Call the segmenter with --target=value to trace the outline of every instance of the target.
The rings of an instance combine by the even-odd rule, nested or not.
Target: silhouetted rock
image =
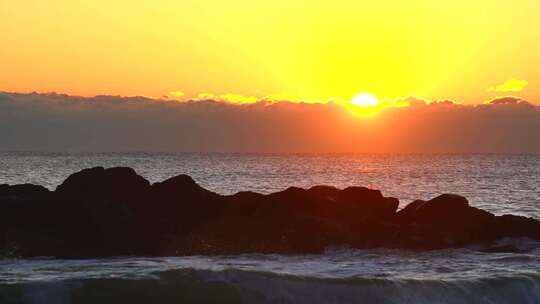
[[[0,185],[0,201],[4,199],[9,200],[25,200],[38,199],[42,198],[50,193],[48,189],[42,186],[30,184],[12,185],[2,184],[4,185]]]
[[[222,211],[225,206],[221,201],[221,195],[216,194],[201,187],[190,177],[186,175],[179,175],[157,183],[152,185],[148,193],[147,203],[143,205],[143,212],[141,216],[142,227],[152,227],[140,233],[146,236],[146,243],[151,244],[154,251],[161,252],[167,252],[174,255],[180,252],[187,252],[184,247],[183,241],[186,235],[196,228],[211,220],[216,219]]]
[[[511,237],[526,237],[540,240],[540,222],[534,219],[510,215],[498,216],[471,206],[465,198],[457,195],[445,194],[428,201],[416,200],[398,212],[399,200],[389,197],[384,197],[380,191],[361,187],[350,187],[343,190],[328,186],[317,186],[307,189],[292,187],[282,191],[266,195],[252,192],[240,192],[233,195],[223,196],[202,188],[188,175],[180,175],[152,185],[130,168],[109,168],[96,167],[78,172],[70,176],[53,192],[36,185],[0,185],[0,254],[25,256],[90,257],[129,255],[231,254],[252,252],[297,254],[320,252],[331,246],[345,246],[354,248],[397,247],[420,249],[433,249],[481,244],[486,252],[511,251],[515,248],[497,246],[496,240]]]
[[[407,227],[407,233],[402,240],[406,242],[407,247],[438,248],[463,246],[475,242],[486,240],[485,228],[491,225],[494,219],[494,215],[486,211],[470,206],[466,198],[458,195],[448,194],[444,194],[429,201],[415,201],[396,214],[396,221],[400,224]]]
[[[489,228],[491,233],[498,237],[510,237],[514,238],[523,237],[527,237],[540,240],[540,221],[534,219],[521,216],[511,215],[504,215],[495,217],[495,221]]]
[[[149,182],[145,179],[137,174],[132,168],[122,167],[118,167],[106,169],[102,167],[93,167],[95,168],[85,169],[70,176],[60,185],[57,188],[55,192],[64,196],[93,198],[116,198],[124,196],[131,197],[143,193],[148,190]]]

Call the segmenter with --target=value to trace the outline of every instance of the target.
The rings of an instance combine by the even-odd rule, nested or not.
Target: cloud
[[[331,97],[327,99],[323,100],[311,99],[302,99],[292,95],[276,94],[268,95],[260,97],[254,96],[243,95],[234,93],[218,94],[208,93],[200,93],[192,100],[198,101],[211,100],[229,103],[232,104],[251,104],[259,102],[268,103],[280,102],[299,103],[337,103],[350,102],[348,101],[344,101],[336,97]]]
[[[219,99],[225,101],[232,103],[241,104],[250,104],[255,103],[260,100],[259,99],[259,98],[251,96],[247,96],[236,94],[229,93],[227,94],[221,95]]]
[[[225,94],[217,95],[210,93],[201,93],[193,100],[198,101],[210,100],[229,103],[234,104],[252,104],[264,100],[260,98],[252,96],[245,96],[245,95],[229,93]]]
[[[179,98],[185,96],[185,93],[181,91],[174,91],[170,92],[168,96],[175,98]]]
[[[213,100],[217,99],[217,96],[211,93],[200,93],[193,99],[197,101],[208,100]]]
[[[531,106],[531,104],[524,100],[517,97],[509,96],[505,96],[503,97],[498,97],[486,102],[487,104],[496,105],[516,105],[520,104],[527,105]]]
[[[415,96],[409,96],[407,97],[403,97],[391,99],[383,99],[382,102],[384,104],[391,107],[419,107],[429,105],[448,105],[446,106],[460,105],[460,103],[456,101],[446,99],[440,100],[433,100],[433,101],[423,98]]]
[[[403,97],[391,99],[383,99],[382,102],[386,103],[402,105],[407,106],[421,106],[425,105],[429,103],[429,101],[423,98],[415,96],[410,96],[406,97]]]
[[[380,153],[458,153],[479,152],[502,153],[540,153],[540,143],[537,132],[540,128],[540,107],[515,97],[501,97],[479,105],[461,105],[451,101],[434,102],[417,98],[407,98],[408,107],[389,107],[374,119],[360,119],[352,114],[340,103],[309,103],[265,101],[241,103],[232,103],[211,95],[199,100],[179,102],[138,97],[102,96],[87,98],[57,94],[28,94],[0,93],[0,150],[65,151],[153,151],[175,152],[180,151],[223,152],[288,152],[338,153],[357,152]]]
[[[503,83],[489,88],[488,91],[497,92],[519,92],[523,90],[528,84],[528,80],[521,80],[513,78],[508,80]]]

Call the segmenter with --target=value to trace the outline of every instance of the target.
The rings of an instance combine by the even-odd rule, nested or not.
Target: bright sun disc
[[[361,106],[365,107],[372,106],[377,106],[379,103],[378,99],[373,95],[368,93],[363,93],[356,96],[352,99],[351,103],[356,106]]]

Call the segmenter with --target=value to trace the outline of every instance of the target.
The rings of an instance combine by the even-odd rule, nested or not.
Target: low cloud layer
[[[508,153],[540,153],[540,107],[514,97],[499,98],[485,104],[472,106],[446,101],[428,103],[419,99],[408,99],[409,107],[390,108],[371,119],[357,118],[338,103],[312,104],[281,102],[261,102],[242,104],[234,104],[209,100],[184,102],[154,100],[140,97],[99,96],[86,98],[55,94],[26,94],[0,93],[0,150],[67,151],[156,151],[249,152],[306,152],[321,153],[344,152],[407,153],[467,153],[471,152]]]

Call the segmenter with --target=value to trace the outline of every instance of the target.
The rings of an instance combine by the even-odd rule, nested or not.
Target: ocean
[[[0,258],[0,303],[314,303],[540,303],[540,243],[525,239],[505,239],[500,244],[514,244],[522,250],[518,253],[483,253],[472,248],[452,249],[419,252],[391,249],[354,250],[346,248],[327,248],[324,254],[295,256],[277,255],[204,256],[148,258],[135,257],[83,260],[62,260],[46,257],[31,259]],[[325,155],[158,153],[58,153],[2,152],[0,156],[0,184],[35,183],[54,189],[71,173],[93,166],[128,166],[153,183],[178,174],[189,174],[203,187],[221,194],[229,194],[246,190],[268,193],[282,190],[290,186],[307,187],[320,184],[332,185],[342,188],[349,186],[365,186],[381,190],[384,195],[399,198],[401,207],[415,199],[429,199],[443,193],[455,193],[467,197],[472,205],[499,215],[510,213],[540,219],[540,155],[494,155],[486,154],[452,155]]]

